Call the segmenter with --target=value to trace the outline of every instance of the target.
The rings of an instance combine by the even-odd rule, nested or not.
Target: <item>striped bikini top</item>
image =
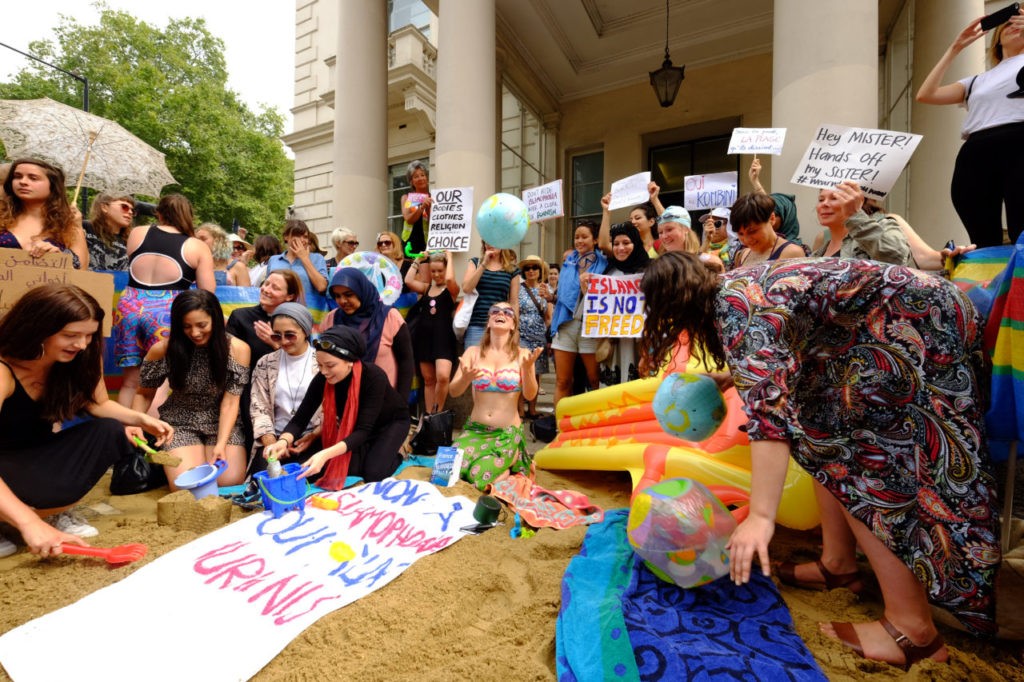
[[[485,392],[498,392],[511,393],[521,390],[520,373],[518,368],[504,368],[493,372],[486,368],[480,368],[484,375],[473,380],[472,384],[474,390]]]

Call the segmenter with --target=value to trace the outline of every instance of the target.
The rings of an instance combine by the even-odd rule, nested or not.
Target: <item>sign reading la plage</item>
[[[467,187],[434,189],[431,194],[433,200],[426,249],[431,251],[469,252],[472,226],[473,187]]]
[[[730,207],[735,201],[737,196],[738,178],[737,171],[705,174],[684,177],[684,207],[689,210],[708,210],[718,207]]]
[[[583,326],[583,336],[589,338],[614,337],[640,337],[644,323],[644,296],[640,289],[641,274],[619,276],[590,275],[584,303]]]
[[[846,180],[856,181],[867,196],[883,199],[888,194],[922,138],[922,136],[909,133],[849,127],[827,124],[820,126],[794,173],[791,183],[818,188],[830,188]]]
[[[734,128],[727,152],[729,154],[760,154],[781,155],[787,128]]]
[[[538,222],[559,217],[564,215],[562,196],[562,179],[558,180],[536,187],[523,190],[522,198],[527,207],[530,222]]]

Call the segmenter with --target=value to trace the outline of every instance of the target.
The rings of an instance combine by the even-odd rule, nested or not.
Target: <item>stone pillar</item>
[[[381,0],[336,0],[338,9],[337,54],[335,73],[333,174],[333,227],[344,225],[355,232],[367,250],[373,250],[372,242],[378,232],[387,228],[387,68],[387,26],[386,3]]]
[[[965,114],[963,109],[954,105],[941,106],[922,104],[914,100],[911,112],[912,132],[924,135],[909,164],[911,176],[908,219],[927,243],[938,249],[951,237],[958,243],[967,243],[968,236],[953,208],[949,190],[955,159],[960,147],[960,130]],[[912,98],[920,85],[957,35],[973,20],[985,13],[985,3],[981,0],[932,0],[926,6],[918,4],[915,11],[914,26]],[[979,39],[955,58],[943,79],[944,85],[985,70],[985,39]]]
[[[816,189],[790,184],[795,168],[819,126],[824,123],[873,128],[878,126],[878,11],[876,2],[849,2],[845,0],[774,0],[772,111],[772,126],[787,128],[786,143],[781,156],[772,163],[769,191],[796,194],[802,240],[809,245],[821,229],[815,215]]]
[[[473,187],[474,213],[483,200],[496,192],[499,92],[496,66],[495,9],[494,0],[440,0],[439,7],[437,74],[437,100],[435,161],[436,167],[430,187]],[[456,276],[460,281],[469,257],[480,253],[480,238],[475,229],[469,254],[457,254],[455,262]]]

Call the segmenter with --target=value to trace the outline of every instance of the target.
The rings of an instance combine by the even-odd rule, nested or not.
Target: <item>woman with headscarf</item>
[[[331,281],[328,291],[339,307],[327,315],[318,329],[324,330],[339,326],[355,329],[365,339],[365,350],[361,359],[365,362],[375,364],[385,372],[392,386],[405,400],[409,396],[415,365],[411,339],[405,321],[396,309],[383,303],[376,288],[362,272],[355,268],[348,267],[338,269]]]
[[[306,428],[318,409],[322,409],[322,448],[307,460],[302,476],[313,477],[323,472],[316,485],[329,490],[341,489],[349,475],[362,477],[365,481],[379,481],[393,474],[402,460],[399,451],[409,432],[410,420],[405,398],[393,389],[386,375],[379,367],[363,360],[367,353],[363,335],[353,327],[336,326],[322,334],[314,344],[319,373],[311,382],[302,402],[278,440],[264,449],[264,457],[282,457]]]
[[[612,226],[610,231],[611,247],[608,263],[608,268],[604,274],[614,276],[642,274],[651,259],[644,245],[643,238],[637,227],[631,221]],[[614,340],[615,353],[609,356],[608,362],[618,369],[617,377],[629,381],[640,377],[636,367],[634,338],[623,337]]]

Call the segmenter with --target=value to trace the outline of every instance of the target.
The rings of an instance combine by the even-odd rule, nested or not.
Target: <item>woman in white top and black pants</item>
[[[988,71],[947,85],[940,85],[947,69],[957,54],[984,34],[979,17],[960,33],[922,84],[917,94],[918,102],[933,104],[962,104],[969,111],[961,133],[965,141],[958,155],[952,179],[951,193],[954,206],[972,241],[982,248],[1002,244],[1002,210],[1005,205],[1010,242],[1016,242],[1024,226],[1024,72],[1024,15],[1018,14],[995,29],[990,55],[993,66]]]

